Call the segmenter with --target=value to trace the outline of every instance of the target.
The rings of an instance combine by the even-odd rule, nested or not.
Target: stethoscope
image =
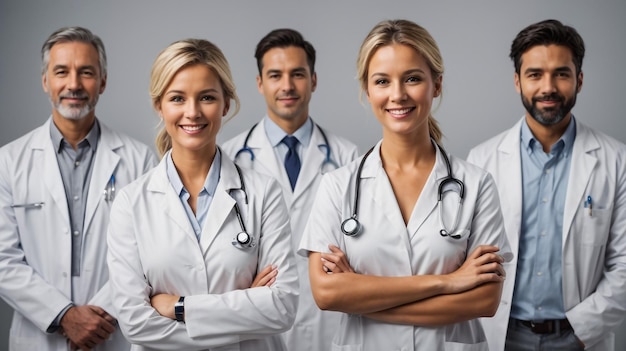
[[[317,124],[313,122],[318,130],[319,130],[324,140],[324,144],[319,144],[318,148],[325,150],[325,158],[320,167],[320,172],[324,173],[325,166],[332,166],[334,170],[340,167],[331,157],[332,152],[326,135],[322,128]],[[253,162],[255,159],[255,155],[253,150],[248,146],[248,142],[251,135],[255,128],[257,127],[258,123],[253,125],[246,136],[242,147],[235,155],[235,161],[239,156],[239,155],[246,152],[250,154],[250,160]]]
[[[232,245],[240,249],[253,248],[256,244],[253,237],[248,233],[242,218],[241,211],[235,199],[235,204],[234,206],[237,218],[240,224],[241,232],[237,233],[232,241]],[[229,189],[232,190],[238,190],[243,192],[245,204],[249,204],[248,203],[247,193],[245,189],[245,185],[241,171],[240,167],[235,164],[236,169],[240,180],[240,188]]]
[[[459,222],[462,204],[464,197],[464,183],[460,180],[452,176],[451,164],[445,150],[437,143],[435,143],[443,156],[447,169],[447,175],[440,183],[438,187],[438,198],[439,220],[441,228],[439,234],[443,237],[449,237],[455,239],[460,239],[464,232],[459,233],[455,233]],[[358,219],[358,209],[360,190],[360,185],[362,169],[367,158],[374,149],[373,146],[363,157],[358,167],[355,188],[355,198],[353,207],[354,211],[351,217],[343,221],[341,225],[341,229],[344,234],[348,236],[358,236],[362,230],[362,225]],[[452,228],[447,229],[443,222],[443,198],[445,193],[452,190],[445,190],[445,187],[450,184],[455,185],[454,189],[458,189],[459,199],[457,209]]]

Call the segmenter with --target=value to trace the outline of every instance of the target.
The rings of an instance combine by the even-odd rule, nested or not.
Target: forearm
[[[441,294],[446,293],[444,280],[444,276],[438,275],[407,276],[401,277],[376,276],[353,273],[327,274],[323,271],[320,253],[312,252],[309,257],[311,286],[314,298],[318,306],[324,310],[333,310],[348,313],[364,314],[388,309]]]
[[[481,317],[489,317],[494,315],[498,307],[500,299],[502,287],[502,283],[487,283],[470,290],[461,293],[441,295],[381,311],[365,314],[366,317],[384,322],[402,324],[421,326],[436,326],[447,325]]]

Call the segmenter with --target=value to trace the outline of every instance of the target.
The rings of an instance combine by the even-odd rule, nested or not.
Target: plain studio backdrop
[[[507,1],[345,0],[288,1],[284,0],[246,1],[166,1],[160,0],[120,1],[57,0],[53,1],[0,0],[0,105],[5,110],[1,113],[0,146],[8,143],[45,122],[51,110],[47,95],[42,91],[40,48],[47,37],[59,27],[76,25],[87,27],[103,39],[108,55],[108,78],[107,87],[96,108],[97,116],[111,128],[123,131],[153,147],[158,119],[152,108],[148,92],[150,69],[157,54],[173,41],[186,38],[205,38],[219,46],[229,60],[242,104],[240,113],[223,127],[218,141],[222,142],[248,128],[265,115],[265,103],[256,86],[257,69],[254,54],[255,45],[266,33],[275,28],[290,27],[299,30],[316,48],[318,85],[310,104],[310,114],[320,125],[355,142],[362,153],[381,138],[381,130],[366,101],[360,102],[355,63],[358,49],[369,30],[381,20],[400,18],[412,20],[428,29],[439,44],[445,63],[443,99],[434,113],[444,132],[443,143],[450,153],[465,158],[471,147],[513,125],[525,112],[514,88],[512,63],[508,57],[511,42],[517,33],[529,24],[552,17],[576,28],[585,40],[587,51],[583,65],[584,83],[573,111],[577,119],[626,143],[626,121],[623,110],[626,87],[626,71],[623,67],[626,54],[626,1],[543,0]],[[0,351],[6,347],[12,311],[4,302],[0,302]],[[617,350],[626,350],[626,323],[617,332]]]

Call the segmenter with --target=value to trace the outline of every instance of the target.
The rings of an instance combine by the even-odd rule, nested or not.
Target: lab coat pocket
[[[600,246],[605,245],[608,238],[609,228],[610,228],[612,211],[605,209],[598,209],[594,208],[590,213],[587,209],[584,209],[583,214],[578,216],[579,217],[575,224],[579,227],[574,227],[573,229],[581,228],[581,243],[584,245]]]
[[[455,351],[460,350],[471,351],[488,350],[485,334],[484,334],[481,323],[475,319],[468,321],[454,324],[446,326],[445,344],[445,350]]]
[[[331,351],[363,351],[363,329],[362,318],[360,315],[346,314],[342,314],[341,317],[340,326],[335,334],[331,347]]]

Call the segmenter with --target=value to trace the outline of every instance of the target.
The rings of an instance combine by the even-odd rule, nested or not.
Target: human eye
[[[376,85],[384,85],[388,84],[388,80],[384,78],[379,78],[374,81],[375,86]]]
[[[183,100],[182,96],[178,95],[174,95],[169,98],[170,103],[171,102],[175,102],[176,103],[183,102]]]
[[[54,73],[55,76],[63,76],[67,75],[67,70],[63,69],[57,69],[59,70],[55,70]]]
[[[81,72],[81,75],[88,77],[93,77],[95,75],[93,71],[89,70],[85,70]]]
[[[405,80],[409,83],[418,83],[422,81],[422,78],[418,76],[410,76]]]
[[[200,100],[204,102],[212,102],[217,100],[215,96],[211,95],[203,95]]]

